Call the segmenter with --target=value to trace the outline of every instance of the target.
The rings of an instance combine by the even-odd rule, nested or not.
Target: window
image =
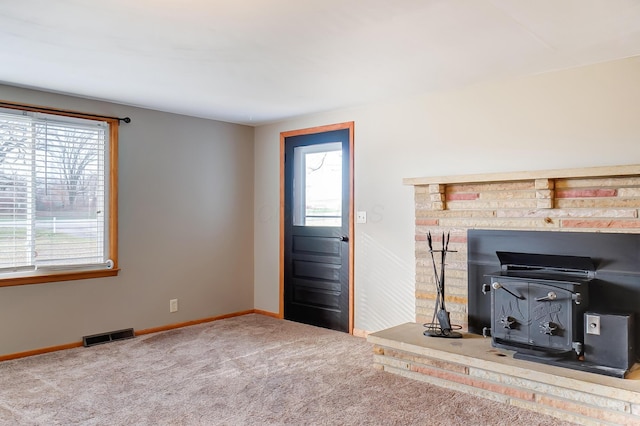
[[[117,166],[117,139],[118,119],[92,116],[75,113],[47,113],[42,109],[29,107],[19,108],[0,108],[0,286],[111,276],[117,275]]]
[[[294,148],[294,201],[293,218],[294,226],[342,226],[342,142],[330,142],[321,144],[300,146]]]

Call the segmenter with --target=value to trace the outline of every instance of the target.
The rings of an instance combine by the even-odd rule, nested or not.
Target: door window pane
[[[333,226],[338,227],[342,225],[342,144],[338,142],[298,147],[294,148],[294,207],[293,218],[294,226]]]

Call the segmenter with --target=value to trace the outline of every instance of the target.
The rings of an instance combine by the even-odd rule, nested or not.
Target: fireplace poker
[[[439,287],[438,291],[441,301],[440,308],[437,312],[437,316],[441,329],[444,334],[447,334],[451,332],[451,327],[449,314],[446,310],[445,303],[445,269],[446,256],[448,249],[448,245],[450,237],[450,233],[448,233],[446,239],[443,231],[442,240],[443,248],[441,254],[441,269],[439,281]],[[434,267],[435,269],[435,262]]]
[[[437,296],[435,308],[433,322],[435,319],[435,312],[439,311],[441,295],[440,290],[440,279],[437,270],[434,254],[433,246],[432,237],[430,232],[427,233],[427,238],[429,249],[430,254],[432,259],[432,264],[436,281]]]
[[[442,235],[442,243],[441,260],[440,277],[439,282],[440,292],[442,296],[442,310],[446,310],[444,302],[444,297],[445,275],[445,263],[446,259],[447,247],[448,243],[443,232]]]
[[[437,288],[439,292],[440,289],[440,285],[439,287],[440,279],[437,270],[436,264],[434,256],[434,252],[433,248],[432,237],[430,232],[428,232],[427,237],[427,238],[429,249],[430,254],[432,258],[432,263],[437,284]]]

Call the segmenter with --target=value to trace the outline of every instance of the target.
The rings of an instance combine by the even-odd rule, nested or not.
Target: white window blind
[[[40,270],[45,271],[108,268],[113,264],[109,261],[108,216],[109,126],[107,122],[14,110],[0,109],[0,275]]]

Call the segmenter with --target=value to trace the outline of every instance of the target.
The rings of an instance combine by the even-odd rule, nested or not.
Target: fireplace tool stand
[[[423,334],[430,337],[455,338],[462,338],[462,333],[453,330],[458,330],[462,328],[460,325],[452,325],[450,321],[450,316],[445,306],[445,263],[447,253],[456,252],[453,250],[449,250],[448,247],[450,236],[450,232],[445,237],[444,232],[442,236],[442,250],[434,250],[430,231],[427,235],[427,239],[432,262],[437,292],[432,322],[424,324],[426,329]],[[439,274],[434,253],[440,253],[440,272]]]

